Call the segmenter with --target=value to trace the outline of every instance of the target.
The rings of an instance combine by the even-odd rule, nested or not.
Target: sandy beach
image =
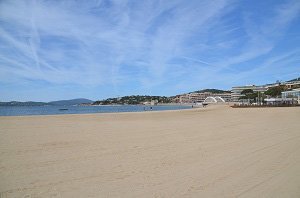
[[[300,197],[300,107],[278,108],[233,109],[227,106],[212,106],[207,108],[175,111],[76,115],[0,117],[0,187],[1,197],[118,197],[231,197]]]

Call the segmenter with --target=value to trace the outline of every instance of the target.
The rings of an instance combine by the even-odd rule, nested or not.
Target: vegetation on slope
[[[152,102],[150,101],[155,100],[159,103],[170,103],[171,101],[172,100],[168,97],[162,96],[157,96],[139,95],[133,95],[131,96],[127,96],[116,98],[109,98],[104,100],[100,100],[93,103],[93,105],[101,105],[120,104],[128,104],[132,105],[141,104],[145,102]]]

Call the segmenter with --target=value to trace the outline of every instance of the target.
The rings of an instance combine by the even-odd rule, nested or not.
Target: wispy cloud
[[[28,77],[60,83],[117,83],[127,77],[119,72],[123,66],[134,68],[147,71],[142,78],[161,78],[168,70],[168,62],[178,54],[185,41],[211,18],[219,15],[221,10],[227,5],[225,1],[220,0],[213,3],[209,1],[200,3],[196,1],[188,4],[184,1],[160,2],[153,1],[137,3],[122,1],[122,3],[114,1],[99,1],[82,4],[71,2],[32,1],[31,3],[16,1],[2,1],[1,6],[1,39],[4,45],[15,53],[9,55],[4,53],[1,57],[15,59],[15,54],[21,54],[17,61],[22,62],[27,61],[32,63],[26,67],[37,69],[39,74],[34,74]],[[134,64],[140,60],[144,61],[144,66]]]
[[[240,52],[235,55],[227,57],[227,59],[223,60],[215,64],[221,65],[224,67],[229,67],[236,64],[243,63],[261,56],[267,54],[272,51],[281,37],[292,21],[298,17],[300,12],[300,1],[291,1],[281,5],[275,5],[272,9],[269,17],[260,17],[254,12],[242,12],[243,18],[243,29],[245,32],[245,39],[243,43],[240,43]]]

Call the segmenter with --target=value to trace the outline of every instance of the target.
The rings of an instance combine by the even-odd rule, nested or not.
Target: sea
[[[109,106],[105,105],[99,106],[60,106],[48,105],[46,106],[0,106],[0,116],[16,116],[39,115],[47,115],[70,114],[81,114],[102,113],[106,113],[129,112],[134,112],[153,111],[176,110],[185,109],[189,109],[193,106],[177,105],[159,105],[155,106],[133,105],[119,105]]]

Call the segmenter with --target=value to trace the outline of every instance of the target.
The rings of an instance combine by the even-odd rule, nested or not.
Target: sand
[[[289,108],[235,109],[224,106],[212,106],[207,108],[176,111],[108,114],[70,115],[10,117],[0,117],[0,187],[1,197],[144,197],[285,197],[300,197],[300,107],[294,107]]]

